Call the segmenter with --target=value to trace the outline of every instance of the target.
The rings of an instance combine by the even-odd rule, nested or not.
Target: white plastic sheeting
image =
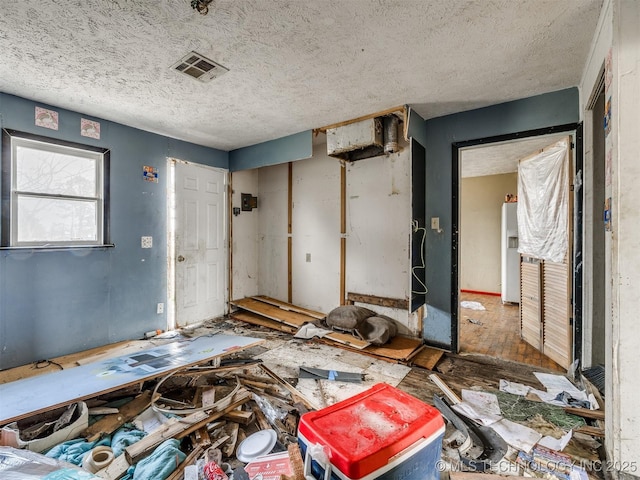
[[[519,240],[518,251],[522,254],[545,260],[559,263],[564,261],[568,246],[568,223],[569,181],[568,162],[569,139],[563,139],[534,156],[521,160],[518,169],[518,205],[517,209]]]

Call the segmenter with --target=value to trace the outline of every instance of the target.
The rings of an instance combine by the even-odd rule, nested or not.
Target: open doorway
[[[478,353],[559,370],[563,368],[522,338],[520,319],[520,257],[517,251],[517,219],[508,224],[504,220],[515,216],[518,191],[518,161],[567,136],[567,131],[546,133],[540,132],[536,136],[506,139],[487,139],[459,148],[459,189],[458,234],[459,238],[458,263],[458,345],[461,352]],[[564,297],[569,303],[570,292]],[[515,253],[515,261],[508,255]]]
[[[590,280],[584,284],[584,330],[582,363],[584,367],[590,367],[584,373],[600,388],[604,388],[604,372],[606,352],[605,317],[606,268],[605,253],[605,228],[604,217],[606,188],[611,182],[611,169],[607,169],[605,127],[605,83],[603,67],[587,104],[585,115],[587,121],[585,128],[586,148],[584,171],[585,197],[584,276]]]

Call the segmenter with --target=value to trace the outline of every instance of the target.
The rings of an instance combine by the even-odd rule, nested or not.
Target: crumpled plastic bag
[[[100,478],[88,472],[63,461],[48,457],[44,455],[26,450],[9,447],[0,446],[0,479],[5,480],[97,480]]]

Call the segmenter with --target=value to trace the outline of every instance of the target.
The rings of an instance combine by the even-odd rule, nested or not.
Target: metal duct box
[[[327,148],[327,152],[329,156],[351,161],[378,156],[384,154],[383,122],[382,118],[378,117],[326,130]]]

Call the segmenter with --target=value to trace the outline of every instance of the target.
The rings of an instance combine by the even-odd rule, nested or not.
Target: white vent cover
[[[170,68],[203,82],[207,82],[229,71],[227,68],[193,51],[186,55],[179,61]]]

